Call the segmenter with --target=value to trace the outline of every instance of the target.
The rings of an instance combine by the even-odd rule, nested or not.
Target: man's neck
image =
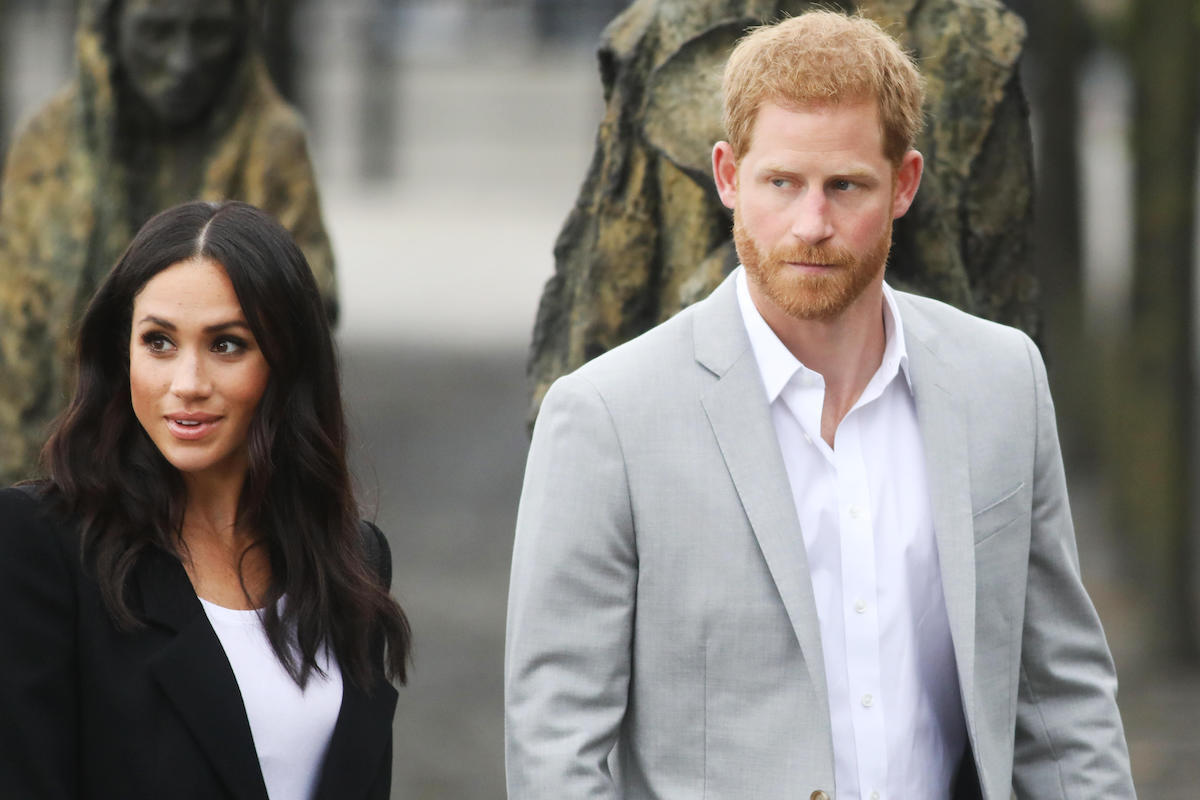
[[[821,424],[821,436],[832,448],[838,425],[857,401],[882,362],[886,341],[883,313],[884,298],[881,279],[872,284],[840,314],[829,320],[806,320],[791,316],[777,306],[750,281],[749,286],[751,297],[764,320],[784,345],[805,367],[822,375],[825,383],[825,394]]]

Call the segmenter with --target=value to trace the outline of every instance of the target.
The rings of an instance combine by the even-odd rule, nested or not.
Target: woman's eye
[[[239,353],[246,349],[246,345],[245,341],[234,337],[223,337],[214,342],[212,348],[213,352],[226,355],[231,355]]]
[[[147,333],[142,336],[142,341],[145,347],[152,352],[157,353],[164,353],[174,349],[174,343],[164,334],[155,332]]]

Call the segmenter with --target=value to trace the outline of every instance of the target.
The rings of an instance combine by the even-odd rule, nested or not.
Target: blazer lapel
[[[707,300],[697,305],[694,328],[697,361],[719,378],[700,398],[737,492],[792,625],[822,708],[828,705],[820,632],[803,539],[761,378],[738,308],[733,275],[729,277]]]
[[[942,581],[968,730],[974,738],[975,573],[967,421],[964,400],[955,390],[954,371],[939,355],[937,335],[901,293],[897,293],[902,314],[919,426],[925,451],[926,470]]]
[[[267,800],[267,793],[241,696],[234,674],[222,647],[191,587],[181,564],[173,557],[157,552],[143,558],[135,572],[145,620],[174,631],[176,635],[148,662],[151,674],[196,740],[233,797],[239,800]]]
[[[384,759],[391,759],[391,729],[398,692],[378,671],[373,694],[368,694],[344,675],[342,705],[326,756],[316,798],[320,800],[355,800],[366,797],[379,776]]]

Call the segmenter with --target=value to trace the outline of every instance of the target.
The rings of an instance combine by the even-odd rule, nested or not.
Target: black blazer
[[[0,798],[150,800],[268,800],[242,699],[232,669],[178,559],[161,551],[139,559],[128,586],[130,606],[147,625],[133,632],[118,631],[111,622],[94,581],[81,568],[78,528],[21,490],[0,489]],[[387,800],[391,771],[391,724],[398,693],[383,677],[381,663],[371,695],[345,677],[343,701],[315,796],[324,800]],[[384,562],[389,563],[386,541],[378,534]]]

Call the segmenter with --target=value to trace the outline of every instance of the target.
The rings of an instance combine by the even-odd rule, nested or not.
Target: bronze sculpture
[[[295,110],[279,97],[265,69],[256,33],[261,0],[84,0],[80,3],[75,75],[19,132],[7,158],[0,202],[0,484],[30,476],[48,424],[63,405],[71,380],[71,325],[139,225],[158,210],[191,199],[241,199],[276,216],[295,237],[312,266],[331,318],[337,310],[333,257],[323,223],[303,126]]]

